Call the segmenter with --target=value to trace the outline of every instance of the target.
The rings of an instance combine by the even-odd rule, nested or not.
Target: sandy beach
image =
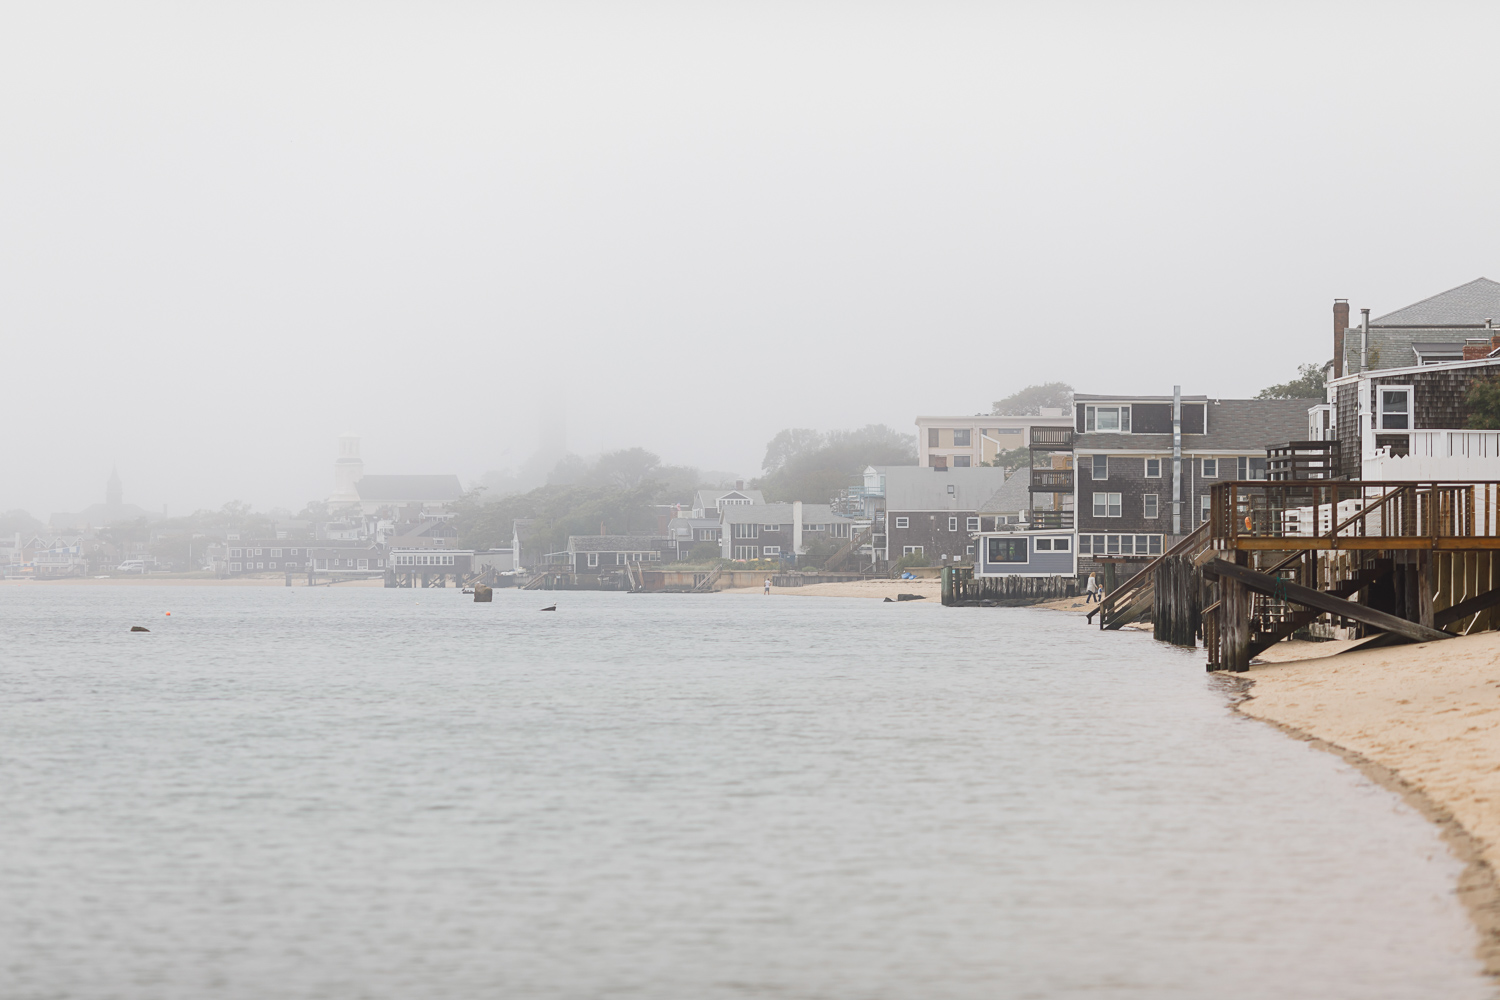
[[[936,579],[902,580],[884,579],[863,580],[820,584],[786,588],[772,587],[772,596],[851,597],[881,599],[889,597],[894,601],[902,593],[922,595],[925,600],[917,603],[929,603],[940,606],[941,594],[941,581]],[[761,587],[747,588],[728,588],[718,592],[724,594],[764,594]]]
[[[1280,726],[1294,736],[1312,741],[1349,759],[1378,782],[1398,792],[1441,827],[1448,842],[1468,867],[1459,889],[1481,932],[1480,954],[1491,974],[1500,973],[1500,898],[1494,874],[1500,867],[1500,633],[1486,633],[1434,643],[1343,653],[1349,643],[1283,643],[1267,651],[1250,670],[1248,694],[1238,707],[1242,713]]]

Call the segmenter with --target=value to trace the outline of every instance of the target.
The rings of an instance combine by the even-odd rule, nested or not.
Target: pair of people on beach
[[[1102,600],[1102,588],[1099,587],[1095,573],[1091,572],[1087,580],[1086,587],[1086,603],[1094,602],[1098,602]]]

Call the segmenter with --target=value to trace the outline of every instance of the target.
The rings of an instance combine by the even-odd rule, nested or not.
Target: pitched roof
[[[1203,434],[1183,434],[1183,450],[1198,453],[1217,450],[1234,451],[1258,451],[1271,444],[1304,439],[1307,434],[1309,408],[1325,401],[1320,399],[1237,400],[1221,399],[1207,405],[1207,432]],[[1172,434],[1128,434],[1096,432],[1076,435],[1074,439],[1075,453],[1120,450],[1153,450],[1169,454],[1172,446]]]
[[[1483,327],[1487,319],[1500,320],[1500,283],[1481,277],[1370,321],[1372,327],[1405,327],[1428,328],[1457,327]]]
[[[568,536],[568,551],[652,551],[671,544],[671,539],[663,536],[609,535]]]
[[[441,503],[456,501],[464,493],[457,475],[367,475],[356,482],[355,488],[361,501],[372,502],[408,502]]]
[[[723,523],[792,524],[794,520],[794,506],[790,503],[775,503],[771,504],[726,506],[722,512]],[[831,505],[803,503],[802,508],[802,524],[823,524],[851,520],[833,512]]]
[[[1006,483],[1004,468],[990,467],[955,468],[943,471],[921,466],[884,466],[876,468],[885,478],[886,510],[975,510]]]
[[[1005,480],[1004,484],[975,509],[977,513],[992,514],[1006,514],[1028,509],[1032,506],[1032,499],[1029,487],[1032,470],[1028,468],[1018,469]],[[1050,510],[1052,506],[1052,495],[1039,493],[1036,497],[1036,508]]]
[[[718,500],[722,498],[747,499],[754,504],[761,504],[765,503],[762,491],[751,489],[714,489],[710,490],[698,490],[695,495],[694,509],[707,510],[716,508]]]

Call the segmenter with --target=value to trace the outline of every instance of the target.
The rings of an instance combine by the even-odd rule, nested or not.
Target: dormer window
[[[1130,432],[1130,406],[1093,406],[1085,406],[1085,432],[1115,432],[1126,433]]]

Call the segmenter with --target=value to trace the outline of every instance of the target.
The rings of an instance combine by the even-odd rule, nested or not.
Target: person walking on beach
[[[770,595],[771,591],[771,584],[769,578],[764,578],[764,595]]]
[[[1086,603],[1091,603],[1099,600],[1099,594],[1097,580],[1095,575],[1092,571],[1087,579],[1086,590]]]

